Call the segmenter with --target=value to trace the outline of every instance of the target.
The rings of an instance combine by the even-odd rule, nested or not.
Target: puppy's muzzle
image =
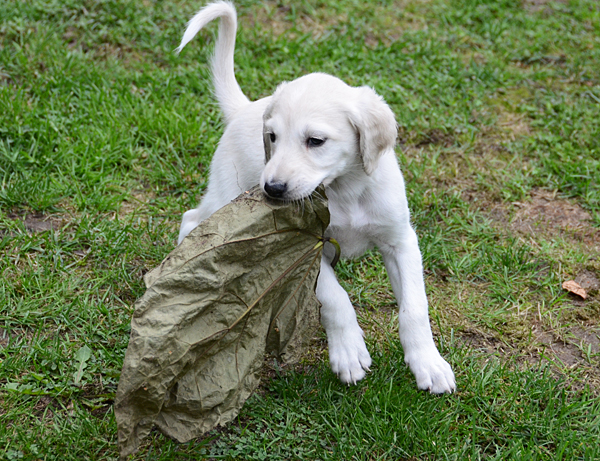
[[[264,190],[267,195],[272,198],[278,199],[282,199],[287,191],[287,183],[264,183]]]

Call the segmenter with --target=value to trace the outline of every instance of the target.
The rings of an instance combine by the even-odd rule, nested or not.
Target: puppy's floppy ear
[[[271,115],[273,103],[271,102],[265,111],[263,115],[263,143],[265,155],[265,166],[267,162],[268,163],[272,155],[272,148],[271,144],[270,135],[267,131],[265,126],[265,122],[271,118]]]
[[[265,156],[265,164],[268,163],[271,157],[272,145],[271,147],[270,133],[267,133],[263,128],[263,141]]]
[[[376,169],[378,161],[385,151],[394,148],[397,135],[397,126],[393,112],[380,96],[376,94],[374,90],[366,86],[353,89],[357,95],[349,114],[349,121],[356,131],[359,139],[359,147],[365,172],[370,175]]]
[[[278,86],[265,110],[263,114],[263,143],[265,155],[265,164],[268,163],[271,158],[272,154],[272,145],[270,137],[270,133],[266,130],[265,124],[272,116],[276,99],[278,95],[281,90],[288,82],[281,82]]]

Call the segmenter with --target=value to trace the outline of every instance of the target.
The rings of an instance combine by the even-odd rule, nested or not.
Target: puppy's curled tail
[[[225,116],[226,121],[229,122],[235,113],[242,107],[249,104],[249,100],[243,93],[235,77],[234,68],[234,54],[237,26],[236,11],[232,3],[224,1],[220,1],[206,5],[189,21],[181,42],[176,52],[180,52],[189,41],[207,24],[217,18],[221,18],[218,35],[212,60],[213,83],[216,97]]]

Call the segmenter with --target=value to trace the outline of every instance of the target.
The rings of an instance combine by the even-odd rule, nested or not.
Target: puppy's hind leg
[[[355,311],[346,292],[340,285],[337,280],[329,259],[323,256],[315,294],[321,303],[321,321],[326,331],[328,340],[330,364],[332,371],[337,374],[342,383],[354,384],[365,376],[365,372],[371,366],[371,359],[363,338],[363,332],[358,324]]]
[[[201,223],[208,218],[215,212],[230,202],[237,195],[236,191],[232,191],[229,195],[223,193],[209,185],[209,186],[199,206],[194,209],[186,211],[183,215],[177,244],[179,245],[187,235]]]
[[[189,210],[183,214],[182,221],[180,226],[180,230],[177,244],[179,245],[188,234],[200,224],[203,220],[199,208],[194,208],[196,209]]]

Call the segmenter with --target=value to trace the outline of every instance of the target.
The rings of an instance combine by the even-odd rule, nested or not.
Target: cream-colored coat
[[[215,93],[226,119],[226,128],[213,158],[207,190],[199,207],[183,214],[179,242],[201,222],[241,193],[259,183],[266,193],[279,199],[292,201],[309,196],[320,183],[325,184],[331,217],[327,233],[339,242],[344,257],[355,257],[376,246],[382,254],[399,307],[399,330],[406,361],[416,378],[418,387],[436,393],[452,392],[455,388],[455,379],[451,368],[438,352],[430,328],[421,257],[417,237],[411,225],[403,178],[395,156],[396,123],[392,111],[370,87],[351,87],[331,75],[314,73],[280,85],[272,96],[253,102],[246,98],[235,79],[233,61],[237,24],[234,6],[227,2],[216,2],[200,10],[189,23],[180,46],[179,51],[211,20],[222,18],[212,64]],[[316,292],[321,305],[321,320],[327,334],[331,367],[343,383],[354,383],[363,378],[372,363],[354,309],[345,290],[340,286],[330,265],[331,255],[324,252]]]

